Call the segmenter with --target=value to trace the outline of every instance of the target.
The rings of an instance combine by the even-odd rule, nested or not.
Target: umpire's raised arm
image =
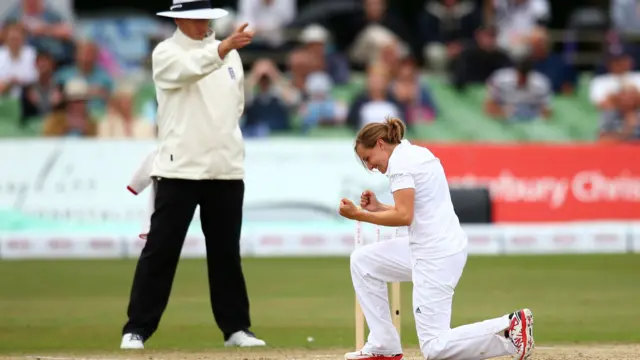
[[[212,72],[218,69],[224,64],[223,60],[230,51],[246,46],[251,42],[254,32],[245,30],[249,24],[245,23],[238,28],[235,32],[226,39],[221,42],[207,43],[201,48],[186,51],[174,42],[162,42],[155,48],[152,54],[153,79],[157,87],[167,90],[179,88],[186,84],[196,82]]]

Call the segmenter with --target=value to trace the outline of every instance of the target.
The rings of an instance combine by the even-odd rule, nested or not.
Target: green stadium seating
[[[317,127],[310,130],[306,135],[310,137],[321,138],[323,137],[328,138],[343,138],[352,139],[356,133],[350,129],[344,126],[332,127],[321,127]]]
[[[20,106],[18,101],[10,98],[0,98],[0,113],[2,117],[6,120],[13,121],[18,121],[20,117]]]
[[[28,136],[28,132],[19,128],[19,124],[21,113],[19,102],[13,99],[7,98],[0,98],[0,137],[21,137]]]
[[[553,118],[573,136],[574,140],[579,141],[593,141],[597,133],[598,125],[598,115],[597,111],[592,105],[583,103],[582,100],[574,98],[566,98],[556,97],[553,102]]]
[[[430,80],[431,88],[438,103],[439,110],[441,115],[437,121],[442,121],[458,131],[459,135],[458,140],[475,141],[506,142],[512,142],[521,140],[509,127],[487,116],[483,113],[484,103],[484,90],[479,87],[470,87],[466,93],[458,93],[441,80]]]
[[[508,124],[513,132],[519,135],[519,137],[525,141],[532,142],[538,142],[542,141],[547,142],[570,142],[574,140],[571,136],[560,127],[556,125],[550,124],[554,120],[539,119],[528,122]]]
[[[436,142],[453,142],[463,140],[460,133],[453,127],[445,121],[435,121],[429,124],[420,124],[409,126],[407,137],[411,140],[438,141]]]

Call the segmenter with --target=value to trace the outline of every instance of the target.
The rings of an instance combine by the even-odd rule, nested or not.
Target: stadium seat
[[[411,125],[408,130],[408,137],[412,140],[420,140],[438,142],[455,142],[464,140],[464,135],[460,133],[460,131],[453,126],[449,122],[439,119],[429,124],[421,124]]]
[[[134,111],[140,113],[143,109],[144,105],[149,101],[155,101],[156,99],[155,88],[153,82],[147,82],[140,85],[137,91],[137,93],[134,99]]]
[[[517,141],[520,139],[510,128],[486,116],[483,112],[483,105],[478,99],[480,95],[466,95],[460,94],[441,81],[434,80],[430,82],[433,93],[438,102],[439,114],[438,121],[448,122],[452,128],[458,129],[460,140],[502,142]],[[481,91],[476,89],[475,92]]]
[[[345,126],[341,126],[331,127],[324,126],[320,127],[317,127],[310,130],[307,135],[311,137],[338,138],[352,138],[356,135],[353,130]]]
[[[598,128],[598,112],[589,105],[584,104],[580,99],[564,98],[555,98],[553,104],[553,116],[562,126],[566,127],[575,141],[589,141],[593,140]]]
[[[558,125],[550,122],[553,120],[537,119],[535,120],[518,123],[513,123],[508,125],[523,139],[530,142],[572,142],[574,139]]]
[[[18,126],[20,117],[20,106],[17,100],[5,98],[0,98],[0,137],[14,137],[22,135]]]
[[[17,123],[20,117],[20,106],[18,101],[10,98],[0,98],[0,116],[6,121],[14,121]]]

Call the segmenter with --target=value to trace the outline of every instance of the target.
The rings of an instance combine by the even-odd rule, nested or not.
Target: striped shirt
[[[497,71],[492,74],[488,81],[488,87],[489,97],[503,108],[510,108],[514,111],[509,114],[511,118],[522,119],[532,119],[541,115],[541,111],[550,106],[552,95],[552,90],[550,82],[546,76],[538,72],[534,71],[530,72],[527,83],[522,87],[518,87],[518,72],[513,68],[506,68]]]
[[[601,133],[605,133],[622,134],[624,130],[626,121],[623,114],[618,111],[605,111],[601,113],[601,118],[600,129]],[[640,124],[637,124],[633,129],[630,135],[630,140],[640,140]],[[636,111],[635,117],[640,119],[640,111]]]

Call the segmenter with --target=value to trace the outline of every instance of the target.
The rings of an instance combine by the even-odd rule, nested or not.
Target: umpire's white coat
[[[219,41],[212,35],[201,41],[194,40],[183,34],[179,29],[172,36],[157,45],[152,54],[152,68],[158,103],[157,121],[159,129],[159,143],[158,152],[152,167],[152,176],[197,180],[210,179],[242,179],[244,175],[244,145],[239,123],[244,107],[244,74],[241,60],[237,51],[232,51],[222,60],[218,54]]]

